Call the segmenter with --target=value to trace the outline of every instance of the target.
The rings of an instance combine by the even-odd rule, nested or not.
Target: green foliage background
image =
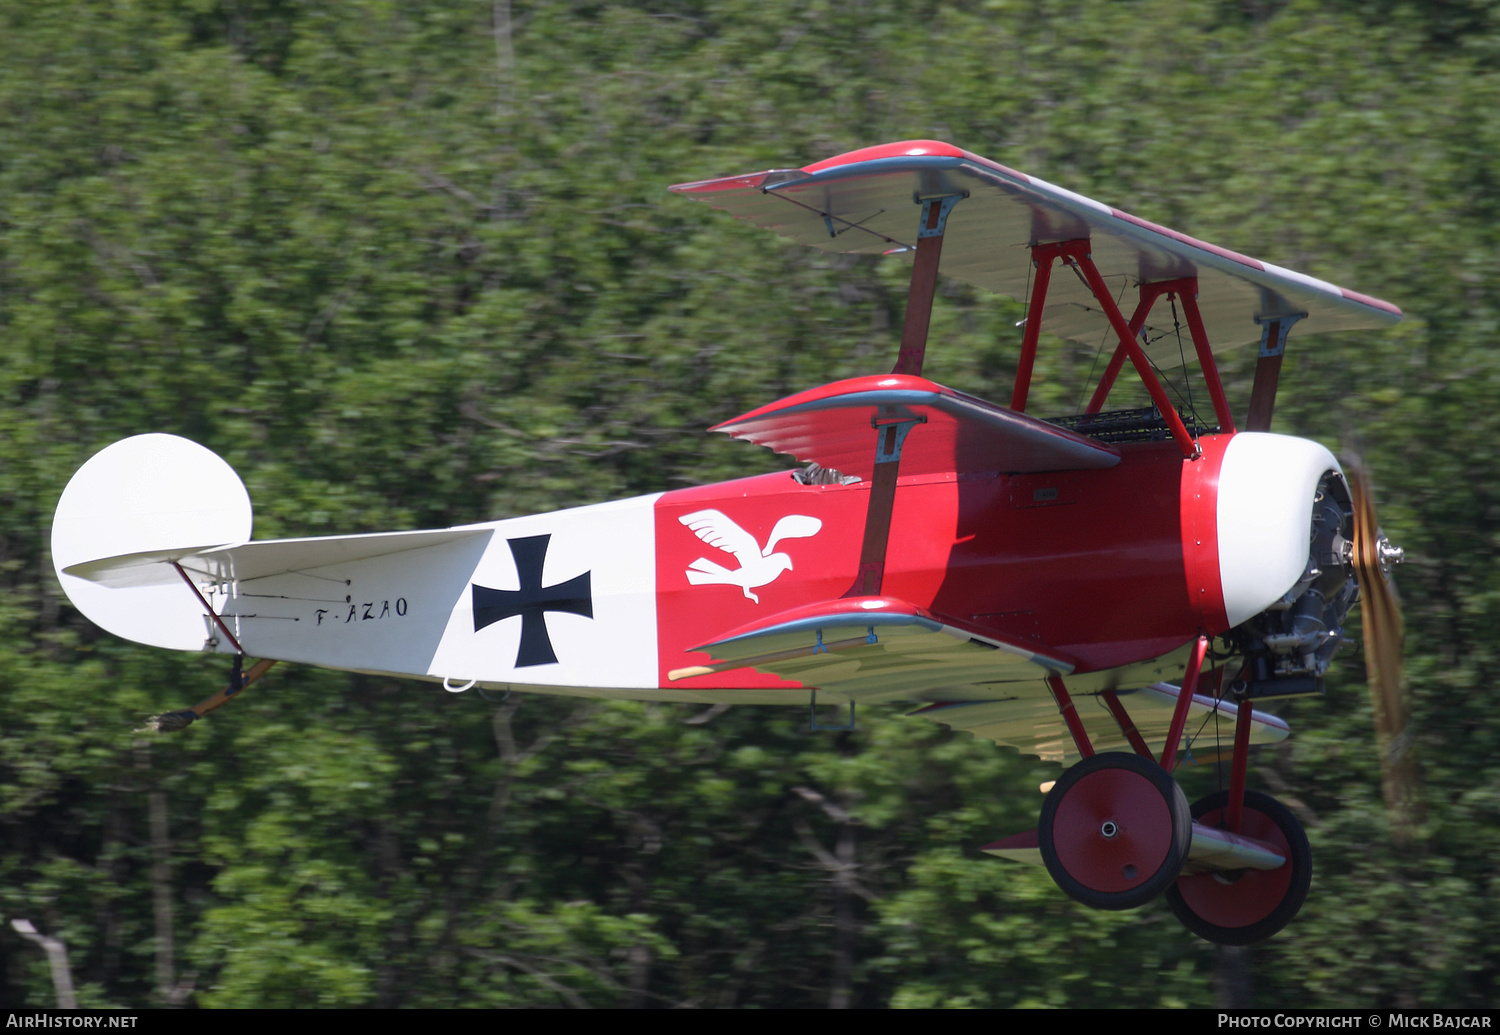
[[[1496,1005],[1500,723],[1493,709],[1500,613],[1500,363],[1491,344],[1500,318],[1500,7],[1488,0],[1440,3],[1187,0],[702,2],[78,0],[0,6],[0,912],[64,939],[84,1006],[804,1006],[1211,1005]],[[1340,662],[1326,699],[1287,707],[1297,736],[1258,758],[1252,779],[1288,800],[1311,829],[1318,875],[1302,918],[1269,944],[1232,956],[1192,939],[1159,904],[1127,914],[1093,914],[1062,898],[1043,873],[978,856],[975,846],[1033,823],[1047,767],[891,714],[865,717],[857,734],[808,734],[798,712],[451,697],[430,685],[280,668],[233,706],[174,738],[133,734],[143,715],[190,704],[224,682],[224,661],[141,650],[97,632],[60,597],[47,550],[51,511],[72,470],[116,437],[161,430],[201,440],[240,470],[256,503],[258,537],[425,527],[515,515],[776,468],[778,461],[700,429],[779,395],[890,364],[904,299],[904,267],[798,250],[663,190],[667,183],[793,164],[907,136],[941,138],[1189,233],[1396,301],[1409,315],[1394,331],[1292,340],[1276,427],[1338,444],[1357,434],[1379,477],[1385,527],[1409,551],[1401,582],[1430,818],[1416,847],[1391,849],[1358,657]],[[949,283],[938,299],[928,373],[952,386],[1003,400],[1017,352],[1016,304]],[[0,933],[0,1003],[31,1008],[55,1001],[43,954],[7,926]],[[1039,410],[1071,412],[1094,353],[1053,342],[1034,390]],[[1231,399],[1248,400],[1250,358],[1225,355]],[[1213,786],[1203,771],[1186,777],[1191,798]]]

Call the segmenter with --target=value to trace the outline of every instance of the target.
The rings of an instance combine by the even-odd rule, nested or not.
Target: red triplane
[[[54,557],[62,583],[78,609],[106,629],[146,644],[235,654],[235,681],[197,708],[157,717],[160,728],[181,727],[236,694],[275,659],[443,681],[444,686],[648,700],[759,704],[912,700],[918,715],[1068,766],[1046,796],[1037,830],[984,850],[1044,865],[1067,894],[1093,908],[1129,909],[1164,893],[1186,926],[1211,941],[1242,945],[1275,933],[1298,911],[1310,883],[1309,843],[1289,809],[1244,785],[1249,745],[1283,739],[1287,726],[1247,702],[1318,691],[1359,591],[1386,592],[1379,569],[1398,557],[1358,509],[1333,454],[1315,442],[1267,433],[1287,329],[1300,321],[1311,332],[1386,326],[1401,318],[1395,306],[1186,237],[940,142],[908,141],[854,152],[811,165],[672,187],[806,245],[852,253],[909,253],[913,261],[909,303],[895,371],[815,387],[723,423],[715,429],[797,458],[806,468],[584,508],[435,531],[250,542],[250,501],[237,475],[210,451],[173,435],[144,435],[115,443],[80,468],[61,498],[54,528]],[[947,274],[1028,302],[1018,374],[1007,406],[955,392],[921,376],[940,254]],[[1031,374],[1043,327],[1061,337],[1114,345],[1085,413],[1046,421],[1026,412]],[[1212,718],[1234,728],[1230,787],[1189,807],[1171,773],[1189,737]],[[1260,340],[1260,356],[1244,431],[1229,411],[1209,339],[1222,346]],[[1205,414],[1178,411],[1156,371],[1186,365],[1189,348],[1202,373]],[[1128,361],[1154,405],[1124,412],[1105,409],[1112,385]]]

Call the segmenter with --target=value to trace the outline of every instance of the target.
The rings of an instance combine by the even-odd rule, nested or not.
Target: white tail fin
[[[123,638],[163,648],[201,650],[207,637],[202,606],[181,583],[115,589],[64,573],[69,566],[126,554],[157,553],[162,561],[216,547],[249,540],[252,523],[251,502],[243,483],[227,463],[211,451],[186,439],[166,434],[146,434],[122,440],[97,453],[74,474],[59,500],[52,531],[52,557],[62,587],[75,607],[97,625]]]

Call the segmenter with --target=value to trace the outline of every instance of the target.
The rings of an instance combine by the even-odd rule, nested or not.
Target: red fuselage
[[[1216,521],[1218,471],[1230,434],[1203,437],[1201,458],[1187,462],[1173,441],[1119,445],[1121,460],[1114,468],[1007,476],[935,474],[902,478],[896,492],[883,594],[910,602],[977,634],[1031,648],[1072,663],[1079,674],[1114,668],[1162,656],[1204,633],[1214,636],[1228,628],[1219,580]],[[656,503],[657,586],[662,687],[669,685],[666,672],[708,658],[688,651],[729,630],[789,609],[846,595],[856,570],[871,484],[808,486],[780,473],[666,493]],[[764,544],[779,520],[792,513],[821,520],[822,532],[812,538],[783,540],[776,548],[790,559],[791,568],[750,594],[733,585],[690,585],[688,567],[709,550],[680,520],[706,508],[717,508]],[[676,683],[696,687],[791,686],[778,678],[741,669]]]

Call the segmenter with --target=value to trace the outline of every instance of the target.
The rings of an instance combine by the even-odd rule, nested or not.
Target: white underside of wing
[[[220,581],[247,581],[288,572],[344,564],[489,535],[487,528],[458,528],[453,529],[268,540],[231,545],[146,551],[69,565],[63,572],[111,588],[181,585],[181,578],[173,564],[180,565],[188,574]]]
[[[1018,646],[974,636],[896,598],[873,597],[826,601],[783,612],[699,648],[712,656],[716,671],[747,667],[819,689],[829,701],[943,700],[945,687],[1038,679],[1046,670],[1068,671],[1070,666]],[[671,681],[703,673],[706,669],[691,666],[668,674]]]
[[[988,701],[965,701],[929,706],[913,714],[1049,761],[1072,765],[1080,756],[1046,684],[1039,682],[1006,687],[1006,697]],[[1158,683],[1134,691],[1118,691],[1119,698],[1147,744],[1159,753],[1162,749],[1180,690],[1169,683]],[[1183,739],[1187,750],[1203,755],[1227,749],[1232,744],[1237,712],[1235,705],[1195,694]],[[1131,751],[1131,746],[1099,695],[1074,693],[1073,699],[1095,751]],[[1251,744],[1278,743],[1288,735],[1288,726],[1274,715],[1256,712],[1252,723]]]

